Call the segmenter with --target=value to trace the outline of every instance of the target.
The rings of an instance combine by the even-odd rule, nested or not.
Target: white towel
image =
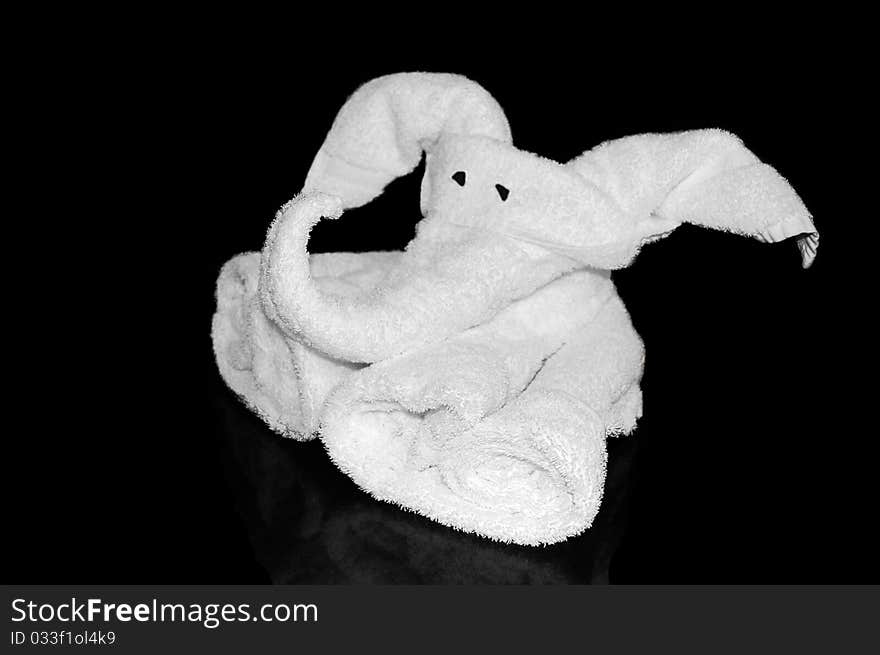
[[[380,499],[395,502],[451,526],[500,540],[526,544],[552,543],[578,533],[590,525],[599,508],[605,473],[605,435],[630,432],[642,410],[639,386],[643,349],[607,274],[577,271],[510,305],[489,322],[422,351],[369,366],[350,376],[330,397],[323,419],[322,437],[332,458],[356,483]]]
[[[772,241],[797,237],[805,268],[814,260],[819,239],[807,209],[787,182],[731,134],[718,130],[635,136],[603,144],[565,165],[514,148],[503,112],[485,90],[458,75],[404,74],[378,78],[358,90],[341,110],[311,168],[302,192],[278,212],[262,253],[239,256],[225,266],[218,283],[214,341],[218,364],[226,382],[274,428],[291,437],[308,438],[318,431],[334,461],[369,493],[460,529],[519,544],[553,543],[587,529],[599,508],[604,478],[606,436],[631,432],[641,412],[642,345],[611,282],[609,270],[628,266],[642,247],[686,222]],[[333,219],[378,195],[390,180],[413,169],[424,150],[427,164],[421,192],[422,221],[404,253],[308,255],[308,231],[321,217]]]
[[[316,436],[319,416],[328,393],[343,379],[363,365],[334,359],[296,340],[287,338],[265,314],[260,303],[258,290],[260,253],[245,253],[235,257],[225,264],[218,278],[216,291],[217,309],[213,319],[212,337],[217,365],[224,380],[235,393],[272,428],[284,436],[306,441]],[[311,256],[312,273],[317,284],[326,291],[350,297],[368,293],[400,257],[397,252],[371,252],[367,253],[330,253]]]

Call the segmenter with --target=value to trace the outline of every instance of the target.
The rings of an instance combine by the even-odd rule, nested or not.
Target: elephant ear
[[[341,108],[307,175],[303,191],[318,191],[340,198],[344,209],[361,206],[379,195],[389,182],[412,171],[419,163],[423,150],[429,150],[443,133],[486,136],[509,143],[511,139],[508,122],[500,106],[485,89],[464,77],[450,74],[402,73],[377,78],[361,86]]]
[[[569,255],[589,265],[595,265],[590,260],[601,253],[603,267],[618,268],[628,265],[645,243],[662,238],[684,222],[750,236],[766,242],[777,242],[795,236],[805,269],[811,265],[817,253],[819,237],[810,214],[795,191],[775,169],[763,163],[734,136],[720,130],[699,130],[674,134],[645,134],[604,143],[566,165],[619,206],[626,227],[614,244],[604,244],[600,252],[589,248],[579,250],[576,244],[559,244],[563,251],[567,246]]]

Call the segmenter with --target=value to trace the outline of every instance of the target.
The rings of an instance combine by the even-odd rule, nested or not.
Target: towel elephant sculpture
[[[731,231],[771,242],[796,236],[805,268],[815,257],[819,239],[808,211],[785,179],[749,151],[734,135],[718,130],[642,135],[606,142],[564,165],[515,148],[501,107],[482,87],[458,75],[412,73],[383,76],[362,86],[344,103],[310,169],[302,191],[278,212],[262,252],[239,255],[226,264],[219,277],[212,337],[218,366],[226,383],[275,430],[294,439],[321,437],[332,460],[367,492],[456,528],[508,542],[532,545],[559,541],[588,529],[598,510],[604,484],[607,436],[632,432],[641,413],[642,344],[611,281],[610,271],[630,265],[642,246],[687,223]],[[390,181],[413,170],[426,157],[420,200],[423,217],[404,252],[308,254],[309,231],[321,218],[332,219],[375,198]]]

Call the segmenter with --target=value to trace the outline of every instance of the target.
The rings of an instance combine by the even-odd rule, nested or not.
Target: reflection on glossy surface
[[[592,528],[575,538],[550,546],[538,548],[504,544],[454,530],[396,506],[373,499],[332,464],[319,441],[300,443],[278,437],[218,382],[212,395],[228,482],[248,532],[256,559],[275,583],[514,584],[607,583],[610,563],[625,528],[628,490],[636,443],[635,437],[609,440],[609,466],[602,506]]]

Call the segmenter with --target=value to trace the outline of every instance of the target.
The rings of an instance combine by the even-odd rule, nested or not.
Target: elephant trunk
[[[403,255],[399,264],[373,292],[365,296],[345,298],[321,291],[311,279],[307,246],[309,232],[321,217],[337,219],[343,211],[339,198],[318,192],[298,195],[282,209],[269,231],[263,253],[261,272],[261,294],[266,313],[286,334],[336,358],[353,362],[375,362],[435,342],[487,320],[514,299],[529,293],[572,267],[572,263],[551,258],[536,266],[534,255],[511,243],[493,237],[468,234],[467,238],[452,242],[417,240]]]

